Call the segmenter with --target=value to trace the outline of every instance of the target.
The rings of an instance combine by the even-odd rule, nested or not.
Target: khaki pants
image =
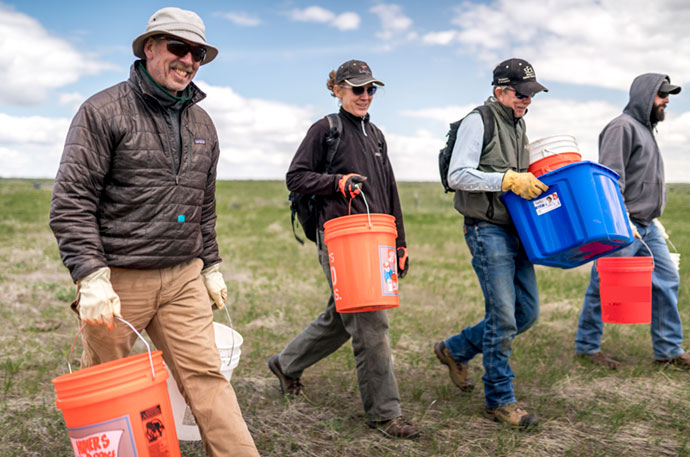
[[[173,374],[181,393],[190,405],[198,425],[208,456],[259,456],[258,452],[242,416],[234,391],[220,371],[220,355],[215,343],[212,311],[209,298],[201,277],[202,260],[196,259],[172,267],[152,270],[137,270],[111,267],[111,282],[121,301],[121,315],[139,331],[146,331],[157,349],[162,350],[164,359]],[[83,332],[84,351],[82,357],[82,366],[89,366],[128,356],[137,336],[123,323],[117,322],[116,328],[109,332],[104,325],[87,325]]]

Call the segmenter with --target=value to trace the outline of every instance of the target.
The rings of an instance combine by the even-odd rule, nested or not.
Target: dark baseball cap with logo
[[[363,86],[367,84],[373,83],[384,87],[384,83],[373,77],[371,69],[366,62],[358,60],[349,60],[341,65],[336,72],[335,81],[336,85],[345,82],[350,85],[356,87]]]
[[[512,86],[518,93],[531,96],[541,91],[548,92],[548,89],[536,81],[536,75],[532,65],[522,59],[512,58],[502,62],[496,66],[493,72],[493,77],[492,86]]]
[[[667,75],[658,90],[658,94],[678,94],[681,90],[681,86],[671,84],[670,79]]]

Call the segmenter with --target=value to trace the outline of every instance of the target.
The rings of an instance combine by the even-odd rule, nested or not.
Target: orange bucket
[[[530,172],[535,176],[539,176],[562,167],[571,163],[581,161],[581,154],[577,152],[565,152],[563,153],[553,154],[536,161],[528,166],[528,171]]]
[[[652,257],[604,257],[597,260],[597,270],[600,280],[600,297],[603,322],[623,324],[647,324],[651,322],[652,274],[654,266]]]
[[[109,456],[126,457],[180,457],[180,453],[172,411],[166,384],[168,373],[164,367],[161,350],[135,355],[89,367],[57,377],[52,380],[55,387],[57,408],[62,412],[75,457]]]
[[[399,307],[396,244],[397,232],[394,215],[373,213],[343,216],[329,220],[324,224],[325,242],[328,248],[336,311],[343,313],[373,311]]]

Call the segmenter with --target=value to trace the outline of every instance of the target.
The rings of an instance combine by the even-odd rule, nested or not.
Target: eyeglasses
[[[664,99],[668,97],[669,93],[667,92],[658,92],[658,94],[657,94],[660,98]]]
[[[344,88],[345,89],[351,89],[354,95],[356,96],[360,96],[364,93],[365,89],[365,87],[363,86],[355,86],[341,85],[340,87]],[[372,97],[376,92],[377,90],[377,86],[371,85],[373,86],[366,87],[367,94]]]
[[[526,95],[518,92],[518,91],[511,87],[505,87],[504,90],[509,91],[511,91],[515,93],[516,98],[523,100],[532,97],[537,94],[531,95]]]
[[[201,62],[205,59],[207,51],[205,47],[188,45],[188,43],[172,38],[163,36],[163,37],[158,38],[167,40],[167,50],[178,57],[183,57],[187,55],[187,53],[191,53],[192,59],[196,62]]]

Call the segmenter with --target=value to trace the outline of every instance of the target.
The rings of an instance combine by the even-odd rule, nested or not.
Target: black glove
[[[360,192],[360,184],[366,181],[367,177],[352,173],[351,174],[347,174],[341,177],[338,183],[338,188],[345,198],[353,198],[357,196]]]
[[[405,277],[409,269],[409,260],[408,253],[406,247],[398,247],[396,252],[398,260],[398,277],[401,278]]]

